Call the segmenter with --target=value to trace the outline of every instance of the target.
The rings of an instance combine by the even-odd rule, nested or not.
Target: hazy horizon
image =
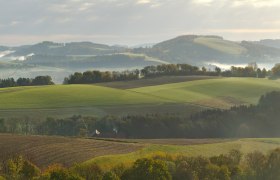
[[[67,42],[88,41],[92,42],[112,45],[117,44],[131,46],[146,43],[156,43],[182,35],[190,34],[207,35],[218,35],[232,41],[270,39],[280,39],[280,14],[277,13],[280,6],[280,1],[274,0],[164,0],[53,0],[47,1],[25,0],[15,0],[5,1],[1,0],[0,15],[0,45],[15,46],[25,44],[32,44],[44,41]]]

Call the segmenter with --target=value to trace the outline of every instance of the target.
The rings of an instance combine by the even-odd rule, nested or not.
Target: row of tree
[[[35,179],[50,180],[172,180],[170,179],[179,180],[209,179],[214,180],[240,180],[244,179],[249,180],[275,180],[280,178],[280,149],[276,149],[267,154],[256,151],[245,155],[244,158],[241,152],[237,150],[232,150],[227,154],[222,154],[217,156],[213,156],[208,158],[200,156],[199,157],[175,156],[157,153],[152,158],[141,158],[134,162],[133,165],[125,166],[125,162],[109,169],[103,170],[96,164],[81,165],[77,164],[73,167],[68,169],[58,164],[51,165],[43,171],[21,156],[16,156],[3,162],[1,165],[0,174],[0,179],[27,180]]]
[[[186,76],[191,75],[218,76],[231,77],[251,77],[264,78],[268,75],[266,69],[260,70],[262,69],[257,68],[257,65],[254,66],[250,65],[244,68],[240,67],[236,67],[232,66],[230,70],[223,71],[217,66],[214,71],[208,70],[204,67],[201,68],[187,64],[163,64],[161,65],[144,67],[143,69],[139,70],[138,69],[129,71],[117,72],[112,72],[108,71],[104,72],[98,71],[86,71],[82,73],[80,72],[76,72],[68,77],[64,79],[64,84],[83,84],[105,82],[116,81],[133,80],[141,78],[148,78],[161,76],[178,75]]]
[[[53,79],[49,76],[38,76],[33,79],[34,78],[19,78],[16,80],[13,78],[4,79],[0,79],[0,88],[8,87],[25,86],[31,86],[48,85],[52,85],[55,83],[51,80]]]
[[[232,66],[230,70],[223,71],[217,66],[214,71],[208,70],[204,67],[201,68],[187,64],[161,64],[163,65],[151,66],[147,66],[140,70],[129,70],[117,72],[118,71],[107,71],[103,72],[98,70],[81,72],[76,72],[65,78],[63,84],[85,84],[105,82],[120,81],[135,80],[141,78],[149,78],[161,76],[178,75],[186,76],[193,75],[215,76],[232,77],[249,77],[264,78],[268,75],[275,77],[280,76],[280,65],[278,64],[273,68],[271,72],[264,69],[259,69],[256,64],[254,65],[249,64],[246,68]],[[19,78],[15,80],[12,78],[4,79],[0,79],[0,88],[6,87],[25,86],[48,85],[54,84],[50,76],[38,76],[33,79],[31,78]]]
[[[108,71],[104,72],[98,71],[87,71],[82,73],[78,72],[76,72],[68,77],[64,79],[64,84],[84,84],[95,83],[104,82],[119,81],[134,80],[139,78],[140,74],[138,70],[130,70],[132,71],[126,70],[128,71],[118,72],[113,71],[113,72]]]
[[[224,138],[247,137],[280,137],[280,120],[279,122],[280,113],[279,109],[280,105],[280,92],[271,92],[261,97],[258,105],[232,107],[228,110],[211,109],[200,112],[187,117],[174,114],[158,114],[136,115],[129,115],[120,117],[112,116],[108,116],[100,118],[94,117],[90,117],[74,116],[70,118],[64,118],[58,119],[52,118],[48,118],[44,121],[32,121],[27,118],[23,119],[0,119],[0,132],[9,133],[35,134],[48,135],[75,136],[93,136],[108,137],[131,138]]]

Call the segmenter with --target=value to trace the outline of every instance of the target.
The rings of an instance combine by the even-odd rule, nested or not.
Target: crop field
[[[244,154],[257,150],[263,152],[268,152],[273,149],[280,147],[280,138],[246,139],[159,139],[143,139],[139,140],[135,139],[95,139],[73,138],[49,136],[28,136],[4,134],[0,134],[0,162],[14,155],[19,154],[24,155],[40,167],[43,168],[54,163],[59,163],[69,167],[76,163],[83,163],[84,166],[93,163],[97,163],[103,168],[109,168],[120,163],[128,164],[133,163],[137,158],[150,157],[154,155],[169,155],[173,156],[177,155],[194,156],[211,156],[226,153],[233,149],[238,149]]]
[[[280,138],[262,139],[159,139],[146,140],[128,139],[94,139],[72,138],[49,136],[30,136],[18,135],[0,134],[0,162],[16,154],[24,155],[36,164],[41,168],[44,168],[50,164],[59,163],[69,167],[76,163],[82,163],[86,166],[92,163],[97,163],[103,168],[109,168],[119,163],[123,163],[128,164],[133,163],[137,158],[150,157],[154,155],[165,155],[167,154],[173,156],[179,155],[192,156],[212,156],[227,152],[233,149],[239,149],[243,154],[257,150],[263,152],[267,152],[280,146]]]
[[[4,160],[12,156],[17,154],[24,155],[37,165],[42,168],[46,167],[50,164],[57,163],[62,164],[66,166],[70,166],[75,163],[79,163],[95,157],[100,156],[111,154],[123,154],[136,151],[144,146],[140,144],[103,141],[90,139],[68,138],[63,137],[41,136],[27,136],[4,134],[0,134],[0,161]]]
[[[153,84],[153,80],[148,80],[145,82],[141,80],[132,82],[125,87],[121,84],[122,82],[111,83],[111,87],[106,87],[99,85],[62,85],[31,87],[26,87],[4,88],[0,89],[0,111],[1,117],[6,117],[11,118],[24,116],[41,118],[50,117],[67,117],[79,114],[88,116],[102,116],[110,114],[117,115],[155,113],[172,113],[188,115],[206,108],[228,108],[232,106],[244,104],[256,104],[261,95],[274,90],[280,90],[280,83],[274,80],[250,78],[229,78],[207,79],[202,79],[191,77],[180,77],[183,82],[175,83],[168,83],[176,81],[173,79],[162,79],[166,84],[151,86],[145,86]],[[141,88],[130,88],[136,86]]]

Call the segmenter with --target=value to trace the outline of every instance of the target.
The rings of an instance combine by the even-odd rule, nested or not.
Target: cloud
[[[249,5],[260,8],[261,7],[274,7],[278,6],[279,8],[280,4],[280,1],[278,0],[233,0],[233,5],[236,6],[247,6]]]
[[[66,40],[90,40],[123,44],[128,43],[128,45],[149,42],[156,42],[177,36],[183,34],[215,34],[223,36],[230,39],[250,39],[273,38],[279,38],[280,20],[280,16],[279,12],[280,4],[280,0],[49,0],[45,1],[31,0],[11,0],[1,2],[0,11],[0,44],[9,44],[17,41],[12,37],[18,37],[18,41],[27,41],[27,39],[40,40],[57,39],[57,41]]]
[[[138,0],[137,3],[138,4],[146,4],[151,3],[151,0]]]

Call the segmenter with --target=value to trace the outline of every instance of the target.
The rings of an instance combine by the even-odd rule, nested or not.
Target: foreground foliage
[[[280,179],[280,149],[276,149],[267,154],[264,154],[258,151],[252,152],[243,156],[241,152],[237,150],[232,150],[227,154],[222,154],[217,156],[213,156],[208,158],[200,156],[196,157],[189,157],[181,155],[174,157],[167,154],[163,155],[161,154],[155,155],[151,158],[143,158],[136,160],[132,166],[125,166],[124,164],[120,164],[110,169],[101,169],[97,164],[93,164],[85,166],[78,164],[68,169],[58,164],[51,165],[47,168],[43,170],[39,170],[36,166],[21,156],[17,156],[2,163],[0,174],[3,176],[2,179],[25,180],[29,179],[48,180],[89,180],[93,179],[98,180],[172,180],[170,179],[179,180],[183,179],[190,180],[198,179],[225,180],[249,179],[260,180],[264,179],[271,180],[275,180]]]

